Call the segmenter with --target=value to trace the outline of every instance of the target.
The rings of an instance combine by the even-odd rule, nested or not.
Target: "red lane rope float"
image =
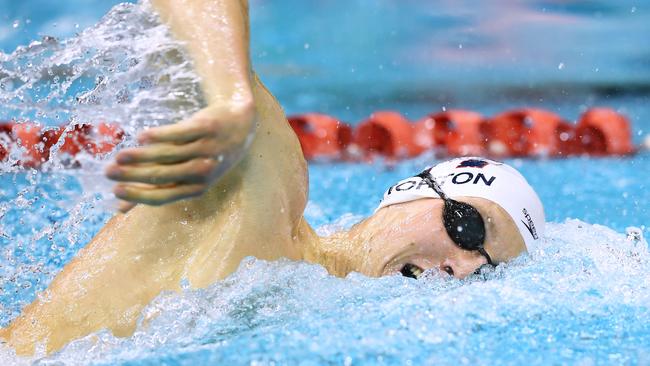
[[[398,113],[389,111],[376,112],[358,125],[354,132],[353,142],[348,149],[348,153],[342,152],[346,159],[357,157],[368,158],[374,155],[381,155],[391,159],[412,157],[431,149],[446,151],[448,156],[485,155],[499,157],[560,157],[578,154],[597,155],[613,154],[624,155],[636,152],[636,148],[632,145],[629,121],[623,116],[610,109],[594,108],[584,114],[576,127],[556,114],[542,109],[524,108],[504,112],[490,119],[485,119],[479,113],[463,110],[452,110],[430,115],[412,124]],[[308,160],[320,154],[318,146],[322,142],[314,131],[316,124],[311,125],[305,135],[305,120],[298,123],[292,120],[292,125],[297,131]],[[336,121],[333,117],[318,116],[325,119]],[[328,147],[332,142],[326,139],[325,143]],[[355,154],[354,148],[362,152]]]
[[[452,110],[429,115],[414,124],[395,111],[378,111],[358,125],[354,132],[350,126],[331,116],[315,113],[309,113],[289,117],[289,122],[299,138],[306,159],[349,160],[356,157],[367,159],[375,155],[381,155],[389,159],[410,158],[432,149],[444,149],[449,156],[476,155],[488,155],[500,157],[545,156],[557,157],[575,154],[600,155],[626,155],[635,153],[637,149],[632,142],[629,120],[624,116],[609,108],[592,108],[583,114],[575,128],[556,114],[541,109],[525,108],[505,112],[487,120],[477,113],[464,110]],[[110,153],[123,139],[124,133],[118,126],[106,123],[94,125],[83,124],[44,130],[39,124],[29,123],[0,122],[0,160],[5,160],[16,145],[23,150],[23,157],[17,164],[25,167],[36,168],[49,159],[51,147],[64,138],[58,152],[74,157],[82,151],[94,155]],[[354,147],[362,151],[355,154]]]
[[[23,159],[17,162],[17,165],[28,168],[37,168],[50,158],[50,149],[61,139],[65,139],[59,149],[59,153],[67,154],[73,157],[83,151],[95,156],[101,155],[111,152],[123,139],[124,133],[118,126],[105,123],[101,123],[97,125],[79,124],[69,127],[60,127],[43,131],[40,125],[28,122],[20,123],[0,123],[0,161],[6,159],[11,149],[17,144],[23,151]]]
[[[0,122],[0,161],[2,161],[8,156],[9,152],[9,147],[13,140],[13,136],[12,131],[13,127],[13,123],[5,122]]]
[[[481,129],[484,119],[482,115],[475,112],[463,110],[451,110],[443,112],[429,115],[417,122],[414,127],[415,139],[416,143],[424,150],[428,150],[439,147],[446,147],[446,153],[453,156],[464,155],[483,155],[486,153],[485,146],[485,138]]]
[[[87,148],[90,153],[94,155],[104,155],[113,151],[116,147],[124,138],[125,133],[121,128],[116,125],[107,123],[101,123],[92,127],[91,135],[88,137],[93,140]]]
[[[30,168],[38,168],[47,158],[44,152],[44,145],[41,140],[41,126],[33,123],[21,123],[12,125],[12,136],[24,150],[23,159],[19,163],[19,165]]]
[[[591,155],[625,155],[634,153],[636,149],[633,145],[631,137],[631,131],[628,119],[624,116],[609,108],[592,108],[584,113],[581,117],[576,127],[576,132],[577,140],[582,152]]]
[[[364,153],[364,157],[368,158],[374,155],[380,155],[391,159],[400,158],[407,158],[416,156],[423,152],[423,149],[415,144],[413,132],[413,125],[399,113],[392,111],[380,111],[374,113],[367,119],[357,126],[354,135],[354,142]]]
[[[67,154],[73,157],[83,151],[85,151],[90,142],[89,136],[92,130],[92,126],[85,124],[77,124],[70,127],[61,127],[58,131],[58,139],[64,139],[62,144],[59,149],[59,152]]]
[[[341,159],[346,158],[346,150],[352,140],[352,128],[348,125],[330,116],[316,113],[310,113],[287,117],[289,122],[295,132],[300,142],[303,153],[306,159],[310,160],[317,159]]]
[[[105,123],[101,123],[97,125],[83,124],[74,125],[66,131],[62,128],[59,133],[59,138],[63,137],[65,140],[59,151],[66,153],[72,156],[74,156],[83,151],[95,156],[110,153],[122,140],[124,136],[124,131],[116,125]]]
[[[503,157],[508,156],[561,156],[575,153],[574,130],[570,124],[554,113],[539,109],[528,108],[508,111],[498,115],[488,121],[482,128],[487,137],[488,153],[493,156]]]

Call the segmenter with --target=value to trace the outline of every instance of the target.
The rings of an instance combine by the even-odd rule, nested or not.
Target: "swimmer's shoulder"
[[[296,245],[303,231],[308,232],[302,219],[307,200],[308,180],[306,163],[296,136],[290,127],[280,106],[262,84],[256,81],[254,86],[257,117],[256,135],[245,158],[206,193],[200,201],[202,218],[194,220],[197,229],[206,233],[196,246],[194,258],[189,268],[191,282],[200,286],[208,285],[216,279],[224,277],[235,270],[243,258],[250,256],[271,261],[283,257],[296,259]],[[197,268],[212,268],[209,272]]]
[[[254,89],[258,118],[256,136],[244,164],[246,172],[245,189],[248,197],[258,203],[254,204],[258,210],[262,201],[267,205],[262,211],[275,215],[281,215],[285,213],[290,219],[295,220],[301,218],[308,199],[308,175],[307,164],[298,140],[287,119],[278,101],[256,76],[254,82]]]

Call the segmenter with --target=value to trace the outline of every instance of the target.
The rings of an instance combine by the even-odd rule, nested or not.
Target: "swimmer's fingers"
[[[210,158],[214,153],[217,148],[216,143],[214,139],[201,139],[182,145],[167,143],[158,143],[135,148],[124,149],[117,154],[116,159],[117,163],[123,165],[150,163],[159,163],[164,164],[177,163],[201,157]]]
[[[158,185],[186,183],[190,183],[205,184],[209,183],[214,171],[216,170],[218,163],[213,159],[209,159],[199,158],[176,164],[165,165],[161,164],[123,165],[112,164],[108,167],[106,173],[107,177],[113,180],[121,182],[137,182]]]
[[[197,112],[186,120],[170,125],[157,127],[141,132],[138,138],[141,144],[166,143],[183,144],[205,138],[218,138],[224,147],[243,144],[247,138],[252,135],[255,126],[256,110],[253,102],[234,105],[225,106],[215,105],[207,107]]]
[[[136,206],[136,204],[137,203],[120,200],[119,199],[118,206],[118,211],[122,213],[126,213]]]
[[[153,186],[146,186],[139,184],[118,184],[114,189],[114,194],[119,198],[126,201],[134,203],[139,203],[157,206],[183,199],[191,198],[200,196],[205,190],[206,186],[201,184],[172,186],[167,187]]]
[[[206,137],[214,136],[217,132],[215,123],[212,119],[196,117],[192,119],[169,125],[152,128],[140,133],[138,137],[139,142],[143,144],[162,143],[185,143],[194,141]]]
[[[125,201],[155,205],[168,203],[202,194],[229,169],[239,162],[245,155],[253,140],[257,126],[255,105],[251,102],[233,106],[216,103],[197,112],[190,118],[177,124],[153,128],[143,132],[139,137],[141,147],[126,150],[120,153],[116,163],[110,166],[106,173],[109,178],[123,183],[116,188],[116,195]],[[151,185],[148,187],[137,186],[138,184]]]

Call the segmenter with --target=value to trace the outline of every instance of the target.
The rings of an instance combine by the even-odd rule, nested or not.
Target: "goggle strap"
[[[434,192],[440,196],[440,198],[444,200],[444,201],[448,201],[449,199],[435,180],[432,179],[431,176],[430,172],[432,168],[429,168],[418,174],[417,176],[424,180]]]
[[[491,258],[487,252],[484,248],[485,247],[481,247],[476,250],[485,257],[487,261],[487,264],[492,265],[490,266],[495,266]]]
[[[431,174],[430,173],[432,168],[429,168],[418,174],[417,176],[424,180],[428,185],[432,189],[433,189],[435,193],[439,195],[441,199],[445,202],[446,205],[454,201],[449,199],[435,180],[431,178]],[[482,255],[486,258],[488,264],[494,266],[493,262],[491,258],[485,249],[481,246],[476,250]]]

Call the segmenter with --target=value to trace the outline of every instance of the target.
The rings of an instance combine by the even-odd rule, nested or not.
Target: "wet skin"
[[[37,344],[43,344],[47,353],[58,350],[71,341],[106,328],[120,338],[133,334],[142,309],[163,291],[180,291],[180,282],[186,279],[193,288],[205,287],[231,274],[247,255],[266,260],[285,258],[321,264],[333,275],[344,276],[353,271],[372,276],[396,274],[408,263],[424,269],[436,268],[462,278],[484,263],[486,259],[478,253],[461,249],[451,242],[442,224],[442,200],[426,199],[386,207],[346,231],[322,238],[317,236],[304,218],[308,186],[307,167],[298,142],[279,104],[250,70],[248,55],[247,2],[225,2],[206,0],[157,2],[161,14],[175,14],[168,21],[177,37],[186,41],[210,105],[188,121],[148,131],[141,137],[142,147],[121,152],[107,174],[121,183],[115,191],[128,204],[139,204],[126,213],[116,215],[61,271],[46,290],[0,333],[0,338],[22,355],[33,354]],[[523,241],[511,219],[495,204],[479,198],[455,197],[476,206],[486,222],[486,249],[495,262],[509,260],[524,251]],[[206,3],[233,29],[213,27],[214,18],[189,17],[192,21],[179,21],[184,15],[203,14],[199,5]],[[224,37],[218,48],[205,47],[205,29],[218,32],[209,37]],[[255,137],[247,139],[252,128]]]
[[[422,199],[415,201],[394,205],[383,208],[348,231],[335,236],[337,240],[341,240],[348,243],[348,247],[338,254],[342,258],[350,252],[351,268],[371,276],[377,276],[400,273],[406,264],[414,265],[423,270],[432,269],[439,270],[459,278],[464,278],[486,263],[487,259],[477,251],[470,251],[462,249],[451,240],[444,227],[442,217],[443,201],[439,199]],[[495,263],[500,263],[516,257],[525,251],[524,243],[513,221],[501,207],[491,201],[474,197],[455,197],[455,199],[468,203],[475,207],[484,219],[486,231],[485,249]]]

